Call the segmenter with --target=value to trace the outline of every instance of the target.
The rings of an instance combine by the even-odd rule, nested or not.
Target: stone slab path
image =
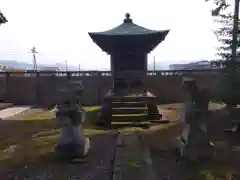
[[[140,180],[186,180],[185,172],[181,164],[179,164],[173,151],[161,150],[155,150],[149,147],[147,141],[144,137],[144,135],[138,132],[134,132],[129,134],[119,134],[116,145],[116,153],[114,165],[114,173],[113,180],[131,180],[135,179]]]
[[[5,120],[10,117],[14,116],[27,110],[31,109],[31,106],[16,106],[8,108],[1,110],[0,111],[0,118],[1,120]]]
[[[153,170],[152,166],[149,152],[147,148],[146,144],[139,133],[135,132],[128,134],[122,134],[120,133],[119,137],[118,135],[115,159],[113,171],[114,170],[113,180],[131,180],[135,179],[140,180],[154,180],[156,179],[154,170]]]

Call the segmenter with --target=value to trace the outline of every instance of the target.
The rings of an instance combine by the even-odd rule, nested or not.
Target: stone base
[[[159,112],[157,106],[156,101],[156,97],[150,93],[149,92],[137,95],[125,96],[118,96],[111,94],[107,94],[105,97],[103,107],[99,115],[98,122],[98,124],[105,125],[109,125],[113,122],[145,122],[151,120],[161,120],[162,116]],[[137,116],[137,115],[141,115],[142,116]]]
[[[55,152],[58,158],[65,159],[83,158],[86,157],[89,151],[90,147],[90,142],[89,138],[85,138],[84,145],[75,143],[61,144],[57,145],[55,149]]]

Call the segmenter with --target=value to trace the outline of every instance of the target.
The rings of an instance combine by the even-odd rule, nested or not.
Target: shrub
[[[220,90],[221,100],[229,107],[234,107],[238,105],[240,105],[240,72],[238,71],[237,70],[234,74],[230,73],[226,73],[228,74],[223,77],[222,86],[222,87]]]

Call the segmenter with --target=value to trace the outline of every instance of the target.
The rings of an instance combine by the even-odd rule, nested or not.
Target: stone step
[[[155,98],[156,97],[146,96],[126,96],[120,97],[112,96],[105,99],[105,100],[113,102],[137,102],[142,101],[146,102],[146,101],[148,102],[150,100],[154,100]]]
[[[147,107],[139,107],[135,108],[137,107],[132,107],[124,108],[120,107],[122,108],[113,108],[112,110],[112,114],[147,114],[148,110]]]
[[[149,116],[149,120],[161,120],[162,118],[162,114],[150,114]]]
[[[128,121],[133,122],[139,122],[148,121],[148,115],[146,114],[135,114],[133,115],[129,114],[123,115],[115,114],[117,115],[112,115],[112,122],[130,122]]]
[[[112,102],[112,106],[113,108],[122,107],[146,107],[147,105],[147,101],[141,101],[137,102]]]

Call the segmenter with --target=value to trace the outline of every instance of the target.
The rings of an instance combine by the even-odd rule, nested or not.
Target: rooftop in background
[[[50,67],[52,66],[46,67],[47,66],[43,67],[39,67],[38,70],[41,71],[59,71],[59,68],[57,67]]]
[[[1,12],[0,10],[0,24],[2,24],[8,22],[6,18]]]
[[[173,64],[169,65],[169,69],[172,70],[189,70],[194,69],[192,70],[197,69],[211,69],[212,67],[212,65],[210,61],[197,61],[199,62],[195,62],[184,64]]]

